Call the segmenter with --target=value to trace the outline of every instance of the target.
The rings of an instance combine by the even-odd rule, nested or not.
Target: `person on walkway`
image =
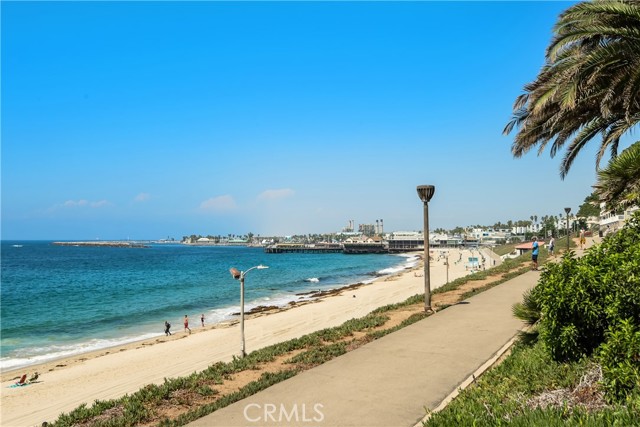
[[[586,243],[585,235],[585,231],[586,230],[582,229],[580,231],[580,249],[583,249]]]
[[[204,322],[205,318],[204,314],[201,314],[201,319],[200,317],[202,327],[206,326],[205,325]]]
[[[532,240],[533,241],[532,246],[532,270],[538,270],[538,260],[537,262],[539,250],[539,245],[537,241],[537,237],[535,235]]]
[[[165,335],[168,336],[172,335],[170,331],[171,326],[169,322],[167,321],[165,321]]]
[[[191,334],[191,329],[189,327],[189,322],[188,315],[185,315],[184,318],[184,327],[185,333],[188,329],[189,334]]]
[[[549,252],[549,253],[552,257],[554,254],[555,245],[555,241],[553,237],[551,237],[548,248]]]

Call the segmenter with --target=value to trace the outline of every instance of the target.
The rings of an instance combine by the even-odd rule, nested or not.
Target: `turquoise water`
[[[393,273],[416,261],[411,258],[388,255],[300,254],[265,254],[261,248],[154,244],[147,248],[125,248],[56,246],[44,241],[3,241],[1,250],[1,334],[0,367],[4,369],[14,368],[147,338],[163,335],[164,321],[169,320],[174,331],[182,329],[182,317],[187,313],[193,325],[200,325],[199,317],[204,312],[207,325],[233,318],[239,310],[239,282],[230,276],[229,267],[245,270],[260,264],[268,265],[270,269],[250,271],[245,280],[245,310],[260,305],[285,305],[290,301],[305,298],[297,294],[312,290],[333,288],[359,282],[371,282],[376,276]]]

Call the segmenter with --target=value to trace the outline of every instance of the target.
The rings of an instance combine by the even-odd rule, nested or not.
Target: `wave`
[[[403,266],[394,267],[390,267],[385,269],[379,270],[376,274],[381,276],[393,274],[398,273],[405,270],[406,268],[402,265]]]
[[[35,333],[25,336],[24,331],[30,325],[19,322],[3,325],[2,353],[0,357],[0,369],[14,369],[118,346],[136,341],[163,336],[165,319],[173,325],[172,332],[182,331],[182,316],[187,313],[196,329],[200,326],[200,313],[205,313],[205,327],[237,319],[240,310],[237,286],[227,286],[234,283],[227,273],[227,248],[191,248],[178,245],[174,248],[167,244],[154,251],[137,253],[136,257],[123,259],[121,251],[108,253],[111,264],[105,275],[95,275],[90,267],[102,259],[104,251],[97,258],[89,251],[67,253],[70,248],[64,248],[64,256],[60,255],[61,248],[44,243],[40,247],[40,258],[34,259],[17,256],[23,251],[3,251],[3,265],[8,254],[13,256],[14,283],[38,285],[54,298],[65,289],[51,285],[73,277],[82,291],[89,285],[109,283],[108,290],[96,304],[95,299],[88,298],[86,307],[78,303],[76,309],[82,310],[83,318],[74,320],[88,326],[78,331],[60,336],[60,321],[40,316]],[[416,257],[371,256],[371,262],[358,262],[369,258],[342,257],[338,255],[306,257],[296,257],[283,255],[269,259],[271,268],[288,272],[275,278],[267,274],[253,277],[247,288],[245,313],[258,306],[271,306],[286,307],[312,299],[314,292],[341,288],[358,283],[369,284],[381,276],[400,271],[412,262],[416,262]],[[31,278],[28,269],[21,267],[23,262],[49,262],[59,256],[67,263],[53,272],[62,272],[42,284],[39,277]],[[204,249],[215,252],[217,262],[215,271],[223,271],[211,289],[210,279],[200,280],[196,274]],[[234,260],[241,255],[247,259],[244,264],[257,265],[255,258],[264,256],[258,249],[234,249]],[[153,275],[138,275],[149,265],[166,266],[168,260],[176,265],[171,271],[158,267]],[[89,267],[77,268],[86,265],[74,262],[79,256]],[[112,283],[119,283],[118,292],[111,292]],[[16,292],[15,302],[18,306],[20,293]],[[56,345],[52,346],[51,336],[56,337]],[[175,293],[184,288],[191,292]],[[119,310],[125,303],[128,310]],[[18,341],[10,341],[14,334]],[[144,262],[145,268],[137,268]]]
[[[95,339],[76,344],[58,345],[45,346],[37,348],[38,354],[26,355],[17,355],[14,357],[6,357],[0,358],[0,369],[4,370],[43,363],[62,358],[122,345],[163,335],[162,333],[149,333],[141,335],[110,339]]]
[[[419,257],[412,255],[402,254],[398,257],[406,258],[403,262],[397,265],[380,270],[375,273],[378,276],[390,275],[399,273],[405,270],[415,267],[419,261]]]

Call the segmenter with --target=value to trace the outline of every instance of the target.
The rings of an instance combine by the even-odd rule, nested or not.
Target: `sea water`
[[[201,314],[205,314],[205,324],[212,324],[235,318],[240,309],[240,285],[228,272],[232,266],[244,271],[261,264],[270,268],[250,270],[245,279],[245,311],[261,305],[285,306],[290,302],[307,298],[305,292],[335,288],[359,282],[370,283],[378,276],[397,272],[415,263],[416,258],[377,254],[361,255],[292,253],[288,254],[266,254],[262,248],[223,246],[192,246],[177,244],[151,244],[145,248],[58,246],[46,241],[2,241],[1,253],[0,322],[0,369],[11,369],[152,337],[163,335],[165,320],[170,322],[174,331],[182,330],[182,318],[188,314],[191,327],[199,327]]]

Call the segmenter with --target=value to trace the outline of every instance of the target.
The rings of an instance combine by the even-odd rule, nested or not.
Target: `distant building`
[[[389,251],[394,252],[415,251],[424,249],[424,233],[399,231],[391,233],[388,239]]]
[[[231,239],[226,243],[229,245],[247,245],[248,243],[248,241],[247,240],[239,239]]]
[[[527,242],[522,244],[515,246],[515,250],[517,250],[519,255],[521,255],[531,250],[532,250],[533,242]],[[545,241],[539,240],[538,243],[539,247],[543,247],[545,245]]]
[[[601,211],[599,224],[600,228],[600,235],[603,236],[616,231],[623,227],[627,221],[639,207],[637,206],[633,206],[618,212],[604,211],[604,203],[601,203],[600,207]]]
[[[363,234],[367,236],[372,236],[376,234],[376,225],[374,224],[360,224],[358,228],[358,231]]]
[[[343,242],[343,252],[346,254],[384,253],[388,253],[388,245],[378,236],[363,236],[351,237]]]

